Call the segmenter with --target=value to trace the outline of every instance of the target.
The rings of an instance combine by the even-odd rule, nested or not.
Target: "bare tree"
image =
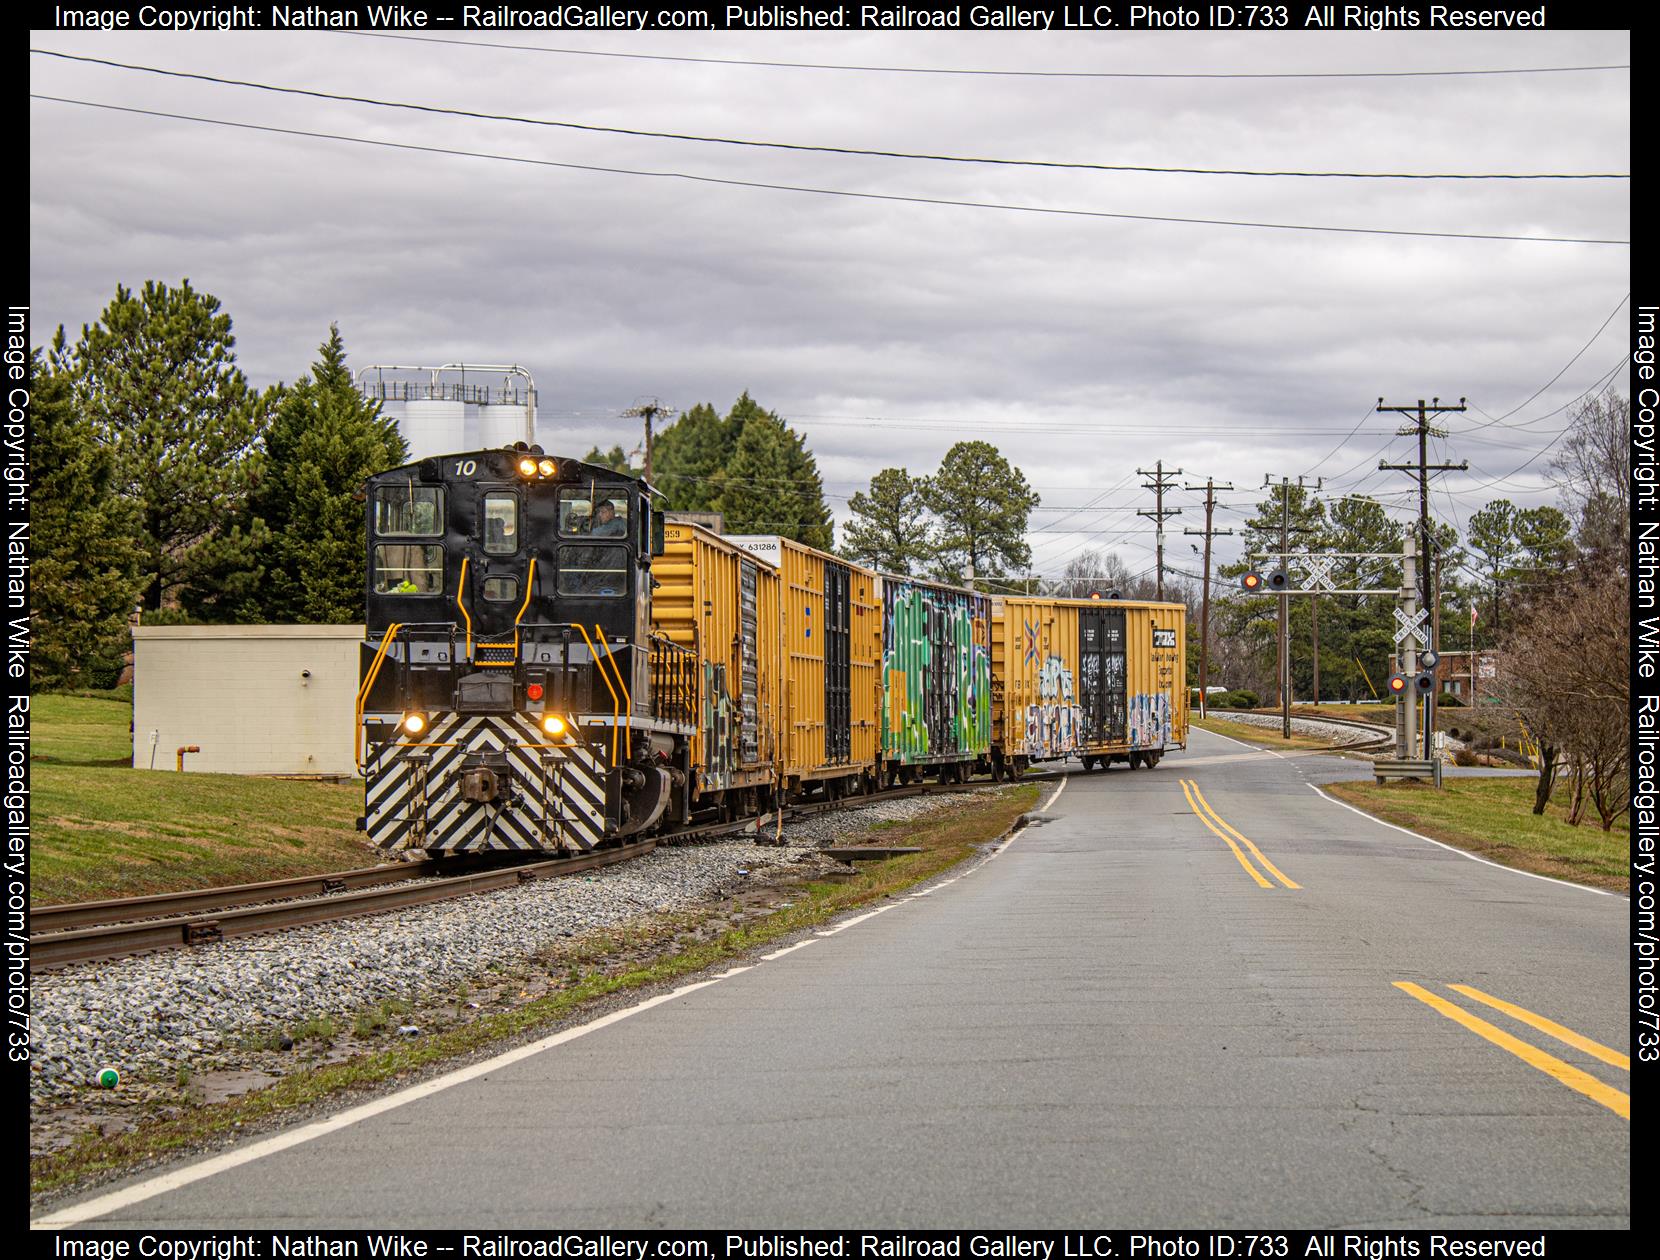
[[[1580,404],[1571,415],[1569,430],[1552,468],[1576,523],[1581,545],[1601,559],[1623,566],[1630,550],[1631,420],[1629,399],[1613,393],[1605,397],[1593,397]]]
[[[1534,602],[1506,645],[1506,671],[1498,692],[1541,748],[1543,764],[1533,813],[1543,814],[1561,761],[1568,762],[1575,788],[1569,821],[1580,822],[1587,799],[1605,832],[1628,806],[1631,662],[1628,617],[1630,594],[1628,575],[1611,568],[1587,571],[1577,580]]]
[[[1115,590],[1124,599],[1154,599],[1157,587],[1150,576],[1134,576],[1116,552],[1105,552],[1092,548],[1079,553],[1068,562],[1058,577],[1045,580],[1042,585],[1042,594],[1065,598],[1087,598],[1094,594],[1106,596]]]

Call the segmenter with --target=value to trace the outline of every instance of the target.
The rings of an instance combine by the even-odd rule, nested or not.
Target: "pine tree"
[[[35,475],[31,504],[31,573],[29,607],[33,640],[30,661],[30,690],[112,685],[128,643],[127,620],[140,589],[136,548],[137,516],[132,504],[117,496],[113,453],[94,439],[91,425],[76,405],[66,376],[44,365],[39,350],[31,358],[30,456]]]
[[[779,427],[764,423],[751,423],[746,425],[728,466],[715,476],[715,509],[722,513],[725,531],[736,534],[759,533],[793,536],[790,528],[794,523],[791,507],[780,493],[778,483],[784,460],[784,442]]]
[[[237,609],[243,618],[272,622],[349,623],[363,619],[365,578],[365,511],[360,496],[367,477],[405,462],[407,448],[393,421],[381,415],[378,403],[365,398],[354,386],[339,328],[333,325],[309,376],[304,376],[281,396],[267,435],[264,472],[247,505],[246,518],[262,522],[269,535],[258,550],[259,580]]]
[[[193,291],[187,278],[177,289],[151,280],[137,297],[122,285],[98,322],[85,328],[73,349],[66,348],[61,327],[53,346],[53,366],[71,376],[74,397],[96,437],[115,454],[117,492],[137,504],[140,525],[139,560],[145,608],[156,609],[180,599],[202,572],[235,573],[251,569],[258,535],[224,531],[223,522],[237,514],[257,473],[258,449],[274,394],[254,391],[235,364],[230,316],[221,313],[218,299]]]
[[[733,457],[743,422],[724,419],[708,404],[699,404],[683,414],[654,439],[653,480],[666,497],[668,507],[673,510],[713,511],[718,493],[713,479]]]
[[[631,466],[628,454],[620,445],[615,445],[607,452],[602,452],[596,444],[583,457],[583,462],[607,468],[635,477],[642,475],[640,470]]]
[[[1031,550],[1024,538],[1030,511],[1041,501],[1018,468],[1012,467],[994,445],[981,441],[962,441],[953,446],[928,484],[928,505],[940,522],[937,546],[936,577],[956,583],[971,573],[975,579],[997,579],[1024,569],[1030,564]]]
[[[912,478],[904,468],[887,468],[872,478],[868,491],[855,492],[848,505],[853,516],[843,531],[842,555],[885,572],[906,575],[921,573],[933,559],[933,527],[928,519],[926,503],[927,478]]]

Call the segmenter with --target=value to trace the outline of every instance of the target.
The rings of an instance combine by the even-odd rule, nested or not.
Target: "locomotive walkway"
[[[125,1227],[867,1225],[1516,1227],[1621,1226],[1629,1223],[1630,1152],[1625,899],[1492,866],[1373,821],[1317,794],[1313,783],[1365,773],[1363,765],[1318,755],[1276,756],[1195,730],[1191,748],[1153,771],[1074,774],[1033,823],[988,862],[922,894],[817,933],[756,963],[513,1059],[475,1067],[450,1088],[425,1087],[178,1171],[164,1182],[153,1174],[86,1202],[94,1223]]]

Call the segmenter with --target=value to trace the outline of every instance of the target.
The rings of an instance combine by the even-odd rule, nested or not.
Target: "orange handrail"
[[[622,688],[624,713],[632,718],[632,705],[630,692],[600,627],[596,624],[594,628],[598,641],[605,648],[605,653],[618,684]],[[631,725],[625,729],[624,739],[625,753],[628,759],[632,759],[631,742]]]
[[[466,626],[466,659],[470,664],[473,658],[472,641],[472,628],[470,616],[462,598],[465,588],[466,575],[469,561],[469,557],[464,557],[458,581],[457,593],[455,601],[465,620]]]
[[[356,764],[361,772],[364,764],[363,711],[367,697],[378,675],[391,644],[402,627],[402,623],[391,623],[384,633],[380,646],[356,698],[355,709],[356,733]]]
[[[589,649],[594,666],[612,695],[614,707],[613,740],[612,754],[613,764],[617,764],[618,727],[620,723],[620,704],[616,691],[602,665],[597,651],[585,628],[579,623],[573,623],[582,635]]]

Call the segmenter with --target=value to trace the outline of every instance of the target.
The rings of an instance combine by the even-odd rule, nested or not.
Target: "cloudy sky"
[[[188,277],[233,315],[241,365],[258,384],[295,378],[337,320],[354,363],[522,363],[539,385],[543,445],[572,453],[638,436],[619,413],[644,399],[725,407],[744,389],[807,433],[836,512],[885,465],[930,472],[953,441],[978,436],[1000,445],[1044,497],[1031,532],[1037,572],[1055,572],[1084,547],[1117,550],[1134,571],[1151,565],[1151,497],[1134,471],[1161,459],[1189,480],[1232,480],[1219,526],[1242,521],[1266,475],[1324,475],[1326,489],[1415,503],[1404,476],[1375,470],[1380,454],[1405,459],[1410,445],[1374,404],[1469,397],[1437,454],[1472,465],[1436,490],[1436,512],[1461,521],[1492,497],[1545,502],[1550,451],[1573,400],[1604,385],[1628,349],[1628,246],[1387,233],[1628,240],[1627,180],[1476,181],[1272,177],[1045,168],[746,147],[473,119],[293,95],[31,55],[31,93],[149,111],[524,160],[438,154],[31,101],[31,291],[38,338],[94,320],[117,286]],[[341,33],[33,33],[33,48],[326,93],[594,126],[837,148],[1094,165],[1413,174],[1627,173],[1630,149],[1629,70],[1483,75],[1414,72],[1623,65],[1631,59],[1627,32],[1504,33],[461,33],[436,40]],[[1177,492],[1174,530],[1203,523],[1197,495]],[[1379,231],[1361,233],[1163,221],[1170,218]],[[708,183],[783,184],[862,197]]]

